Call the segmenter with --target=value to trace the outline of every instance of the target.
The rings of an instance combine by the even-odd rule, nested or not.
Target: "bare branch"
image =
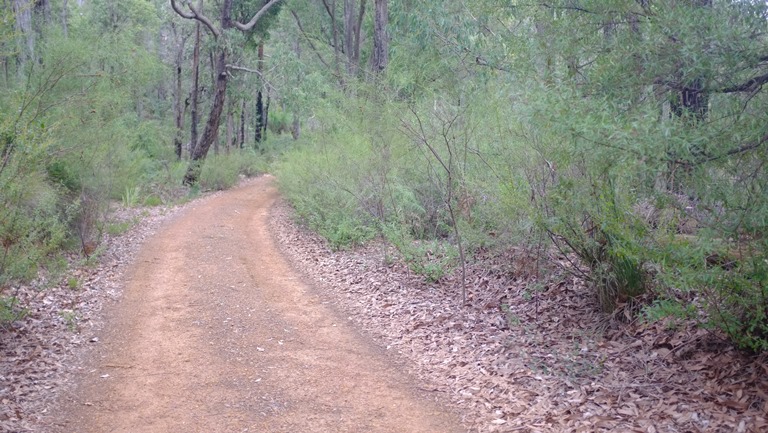
[[[327,1],[328,0],[322,0],[322,2],[328,14],[331,19],[335,19],[334,13],[331,9]],[[335,7],[334,5],[334,9],[335,11]]]
[[[768,134],[767,134],[757,140],[749,143],[744,144],[741,146],[731,149],[723,154],[712,156],[707,157],[702,161],[696,161],[701,163],[714,161],[728,156],[732,156],[748,152],[759,148],[767,143],[768,143]]]
[[[201,13],[196,10],[191,4],[187,3],[187,7],[190,9],[190,13],[185,12],[176,4],[176,0],[171,0],[171,5],[174,11],[180,16],[184,18],[197,21],[203,24],[208,28],[215,38],[219,38],[221,31],[214,26],[211,20]]]
[[[174,11],[180,16],[187,19],[195,19],[195,15],[186,13],[179,8],[175,1],[176,0],[171,0],[171,5]]]
[[[750,92],[752,92],[760,88],[764,84],[768,83],[768,73],[751,78],[740,84],[722,89],[718,90],[718,92],[723,93]]]
[[[546,3],[541,3],[540,5],[545,8],[556,10],[571,10],[591,14],[596,15],[596,12],[591,11],[575,5],[563,6],[557,6]]]
[[[243,72],[256,74],[259,78],[265,85],[267,89],[277,89],[265,76],[265,74],[261,71],[254,69],[237,65],[229,64],[225,64],[226,68],[229,70],[239,71]]]
[[[291,9],[291,13],[294,17],[298,27],[300,31],[309,44],[313,51],[324,66],[330,70],[331,68],[330,66],[322,56],[313,43],[311,38],[309,36],[305,31],[303,27],[299,17],[295,11]]]
[[[252,73],[259,75],[260,78],[263,78],[263,75],[261,71],[240,66],[236,65],[228,64],[226,65],[227,69],[229,69]]]
[[[258,21],[268,10],[281,1],[282,0],[271,0],[261,8],[253,17],[249,22],[245,24],[238,22],[234,22],[235,27],[242,31],[248,31],[252,29]]]

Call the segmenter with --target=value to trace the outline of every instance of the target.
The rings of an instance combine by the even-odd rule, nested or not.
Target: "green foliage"
[[[291,119],[289,119],[289,114],[282,110],[270,110],[269,115],[269,119],[268,126],[271,133],[278,135],[289,131]]]
[[[317,123],[309,138],[277,164],[281,186],[307,223],[331,236],[343,226],[381,231],[417,271],[439,277],[444,262],[429,270],[439,245],[456,246],[448,204],[458,213],[458,228],[469,250],[524,244],[557,248],[574,263],[568,268],[589,280],[601,308],[607,312],[648,292],[657,298],[644,312],[649,321],[672,316],[722,330],[740,347],[761,352],[767,348],[765,227],[768,220],[768,150],[765,137],[768,101],[765,91],[765,2],[637,2],[585,0],[575,8],[570,0],[510,5],[496,0],[472,2],[408,3],[390,5],[390,23],[395,32],[387,74],[373,85],[346,78],[337,92],[332,69],[305,59],[299,66],[291,46],[279,44],[277,56],[303,74],[323,80],[319,91],[291,104]],[[318,21],[305,22],[305,30],[318,38],[329,37]],[[302,18],[309,16],[314,5],[298,10]],[[332,60],[333,52],[319,52]]]
[[[69,277],[67,281],[67,285],[70,290],[76,290],[79,288],[80,284],[79,280],[75,277]]]
[[[414,240],[408,233],[403,231],[404,227],[395,225],[384,228],[385,239],[395,246],[401,257],[413,272],[424,276],[428,282],[438,282],[445,276],[453,272],[456,268],[459,256],[457,247],[445,241],[433,240],[429,241],[421,240]]]
[[[76,332],[78,328],[78,314],[74,311],[68,310],[64,310],[60,312],[61,319],[63,319],[67,327],[70,332]]]
[[[169,177],[163,173],[173,155],[170,146],[171,131],[163,117],[164,103],[154,103],[157,86],[162,83],[166,70],[155,53],[147,49],[148,35],[157,30],[160,23],[158,10],[152,2],[136,0],[124,2],[98,2],[75,6],[77,13],[70,14],[69,37],[64,37],[54,25],[41,27],[35,38],[35,61],[26,63],[17,71],[7,71],[0,96],[0,267],[0,288],[4,289],[34,279],[42,268],[54,276],[63,266],[62,249],[78,249],[92,262],[96,256],[110,201],[124,199],[137,205],[139,191],[152,191]],[[24,309],[12,298],[2,293],[1,321],[20,319]],[[0,26],[0,34],[5,35],[5,20]],[[5,57],[7,65],[17,63],[11,58]],[[23,34],[13,33],[14,38],[25,38]]]
[[[38,268],[49,260],[52,253],[62,246],[67,234],[66,228],[68,213],[64,203],[60,201],[56,188],[47,182],[43,164],[44,155],[34,143],[39,137],[24,134],[16,137],[14,144],[15,154],[0,171],[0,287],[19,280],[26,280],[36,276]]]
[[[695,318],[697,313],[695,305],[690,304],[684,305],[680,302],[668,299],[656,299],[652,304],[646,306],[643,310],[643,317],[650,322],[655,322],[670,318],[673,322],[670,326],[674,326],[674,322],[690,319]]]
[[[228,153],[211,156],[208,158],[202,172],[200,183],[201,188],[209,190],[221,190],[230,188],[234,186],[240,181],[241,177],[253,177],[266,171],[266,164],[264,158],[252,150],[248,149],[242,150],[233,150]]]
[[[122,234],[128,231],[133,225],[133,223],[129,221],[123,222],[115,222],[107,224],[106,231],[109,235],[113,236],[117,236]]]
[[[138,199],[141,192],[141,188],[137,186],[133,188],[126,188],[122,196],[122,202],[124,206],[129,207],[135,207],[138,203]]]
[[[284,160],[278,163],[276,167],[279,176],[281,188],[292,203],[300,217],[327,239],[333,248],[342,248],[362,243],[372,238],[376,232],[372,223],[366,215],[357,211],[355,197],[338,180],[331,177],[330,172],[341,170],[345,157],[340,155],[338,159],[330,154],[321,155],[322,150],[313,144],[311,149],[307,147],[297,148],[286,153]]]
[[[3,327],[15,321],[23,319],[28,313],[28,311],[18,305],[18,300],[12,296],[5,296],[0,293],[0,327]]]
[[[284,1],[272,7],[257,22],[253,29],[246,33],[246,39],[249,45],[256,45],[260,42],[265,41],[269,39],[269,33],[268,29],[273,26],[283,6]],[[233,18],[242,23],[248,23],[260,9],[266,3],[260,0],[242,0],[235,3],[233,7]]]

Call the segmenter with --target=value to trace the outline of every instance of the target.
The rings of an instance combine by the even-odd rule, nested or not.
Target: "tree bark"
[[[186,173],[183,181],[185,185],[192,185],[198,182],[202,167],[202,162],[206,156],[210,147],[214,142],[216,138],[225,101],[228,79],[226,67],[227,54],[225,49],[219,49],[216,58],[216,83],[214,91],[214,97],[209,117],[200,140],[191,155],[191,161]]]
[[[263,131],[262,138],[265,142],[267,140],[268,130],[269,120],[269,116],[270,98],[269,93],[267,93],[266,102],[264,106],[264,126]]]
[[[192,82],[191,109],[190,142],[190,159],[197,146],[198,138],[198,132],[197,127],[199,123],[199,115],[198,111],[199,105],[199,74],[200,56],[201,34],[201,24],[198,22],[196,26],[195,35],[195,44],[193,52],[193,63],[192,67],[193,73]]]
[[[177,35],[179,42],[177,49],[175,61],[176,77],[174,96],[175,123],[176,131],[174,138],[174,148],[178,161],[182,156],[184,126],[185,102],[182,93],[182,66],[184,54],[184,48],[187,37],[182,35]],[[176,33],[176,26],[173,26],[174,33]]]
[[[300,138],[301,130],[301,125],[299,116],[295,111],[293,115],[293,120],[291,130],[292,139],[297,140]]]
[[[63,35],[65,39],[68,38],[68,0],[62,0],[61,22]]]
[[[227,114],[226,131],[226,135],[225,152],[229,154],[230,147],[233,146],[236,141],[236,133],[234,121],[233,103],[230,103],[228,109]]]
[[[332,39],[334,50],[334,65],[336,72],[337,76],[341,77],[340,60],[341,48],[339,44],[338,35],[338,30],[336,20],[336,0],[331,0],[330,6],[324,1],[329,14],[331,18],[332,35]]]
[[[365,10],[365,0],[360,0],[359,8],[357,7],[356,0],[344,0],[344,49],[347,56],[347,71],[350,76],[356,76],[358,72],[360,51],[361,36],[360,28],[361,28]]]
[[[259,144],[266,138],[264,133],[265,129],[266,117],[264,112],[263,95],[263,80],[261,80],[261,74],[263,73],[264,53],[264,45],[262,41],[258,47],[258,56],[257,69],[259,77],[259,85],[256,97],[256,114],[255,135],[254,139],[257,149],[259,148]]]
[[[238,148],[243,149],[245,141],[245,130],[246,108],[247,106],[245,102],[245,97],[241,100],[240,123],[240,128],[238,140]]]
[[[293,139],[297,141],[300,136],[300,119],[298,109],[294,107],[293,112],[293,119],[291,127],[291,134]],[[296,55],[297,59],[301,59],[301,40],[297,37],[294,43],[294,51]],[[301,75],[297,76],[299,82],[301,79]]]
[[[19,38],[19,50],[17,58],[19,78],[23,78],[25,66],[28,62],[34,61],[35,57],[35,35],[32,20],[32,12],[33,4],[32,0],[13,0],[13,8],[16,21],[16,26],[17,30],[25,39]]]
[[[708,113],[709,95],[705,88],[706,85],[704,77],[699,76],[684,82],[680,88],[676,89],[677,93],[671,102],[671,111],[678,117],[686,117],[695,123],[703,122],[706,118]],[[688,0],[692,8],[712,8],[712,0]],[[706,29],[701,30],[706,32]]]
[[[388,0],[374,0],[374,44],[371,65],[371,69],[374,74],[378,74],[384,71],[388,64],[388,36],[387,32],[388,22]]]
[[[261,142],[262,142],[262,134],[264,119],[264,108],[263,104],[262,93],[260,89],[256,95],[255,118],[255,130],[254,141],[256,149],[258,150]]]

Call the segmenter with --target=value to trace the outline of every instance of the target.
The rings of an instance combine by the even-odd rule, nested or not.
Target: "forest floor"
[[[491,257],[479,257],[469,269],[469,305],[461,306],[457,277],[450,275],[438,283],[427,283],[398,260],[396,252],[382,243],[341,253],[332,251],[317,236],[295,224],[291,210],[280,200],[271,177],[265,176],[174,209],[121,216],[142,223],[109,241],[98,263],[74,269],[66,282],[44,290],[19,289],[17,295],[30,309],[27,317],[0,331],[0,432],[105,432],[464,432],[524,431],[757,432],[768,429],[768,366],[764,359],[734,351],[720,336],[687,323],[623,321],[595,313],[595,302],[582,282],[560,271],[538,269],[527,252],[513,250]]]

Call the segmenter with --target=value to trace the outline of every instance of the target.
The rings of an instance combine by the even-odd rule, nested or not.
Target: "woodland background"
[[[551,269],[581,276],[606,318],[689,321],[726,336],[737,347],[756,354],[768,350],[768,175],[768,98],[762,87],[768,80],[768,4],[755,0],[602,0],[500,1],[272,0],[169,1],[151,0],[3,0],[0,11],[0,323],[6,326],[26,313],[14,293],[21,284],[43,273],[53,282],[66,265],[66,252],[78,251],[84,261],[98,255],[101,237],[127,228],[109,221],[114,204],[149,206],[181,201],[204,190],[229,188],[241,177],[272,171],[300,218],[336,248],[348,248],[378,238],[396,247],[399,258],[427,280],[437,281],[474,263],[477,257],[522,250],[529,261],[531,294],[544,287]],[[455,284],[455,303],[467,302],[465,276]]]

